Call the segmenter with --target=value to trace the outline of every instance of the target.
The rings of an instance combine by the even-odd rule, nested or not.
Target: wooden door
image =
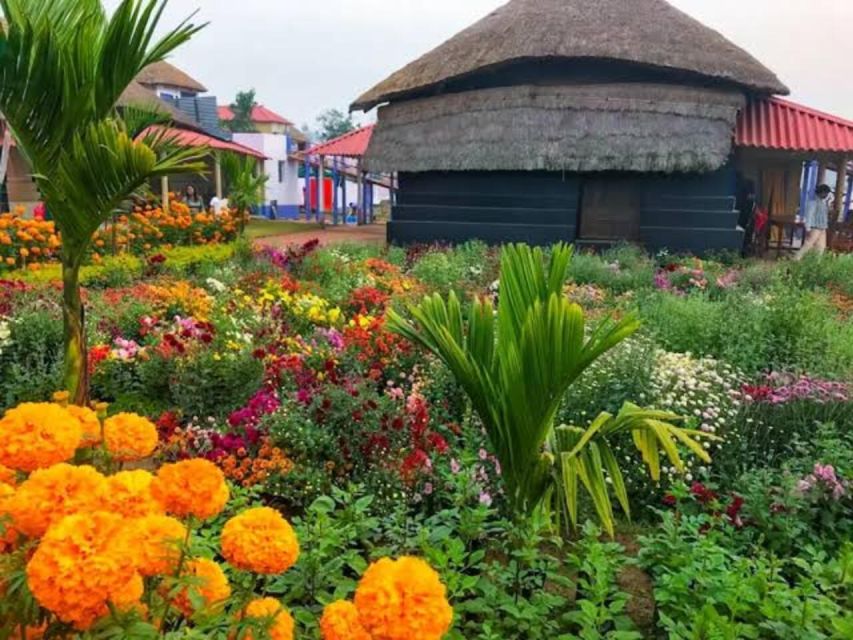
[[[634,178],[597,177],[584,179],[582,204],[580,218],[580,238],[590,240],[638,240],[640,235],[641,192],[639,182]]]

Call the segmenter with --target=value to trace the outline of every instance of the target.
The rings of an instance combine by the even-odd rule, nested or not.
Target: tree
[[[257,162],[254,158],[228,153],[223,153],[220,159],[228,188],[228,194],[229,206],[239,212],[242,220],[251,212],[253,206],[263,199],[263,189],[269,179],[268,175],[256,171]]]
[[[355,129],[356,126],[352,119],[351,115],[346,115],[338,109],[328,109],[321,114],[317,119],[317,123],[316,130],[321,140],[326,141],[339,137]]]
[[[256,91],[254,89],[244,92],[238,92],[234,102],[231,106],[231,110],[233,114],[232,120],[223,123],[226,129],[236,133],[242,132],[247,133],[255,132],[257,130],[252,118],[255,107],[257,107],[256,96]]]
[[[389,328],[433,353],[447,365],[476,410],[500,464],[510,504],[517,515],[528,515],[543,507],[550,509],[554,502],[548,499],[558,496],[557,506],[575,522],[578,480],[589,490],[604,526],[612,533],[612,517],[603,468],[609,473],[621,504],[627,504],[616,461],[609,455],[608,438],[630,430],[654,478],[658,473],[658,446],[681,468],[673,438],[708,456],[690,437],[696,435],[665,422],[677,418],[666,414],[625,412],[614,419],[604,414],[586,431],[563,427],[555,430],[554,420],[567,389],[594,361],[639,329],[639,322],[630,315],[617,322],[607,320],[587,334],[583,310],[568,301],[563,292],[572,251],[568,245],[555,245],[546,270],[542,250],[513,244],[502,251],[498,313],[490,300],[476,299],[465,316],[457,296],[452,291],[446,302],[438,293],[409,308],[414,323],[392,310],[388,312]]]
[[[18,148],[31,164],[35,179],[62,237],[61,257],[63,285],[64,357],[64,382],[74,402],[84,404],[88,395],[85,317],[79,284],[79,271],[96,230],[124,200],[153,177],[203,169],[200,161],[206,150],[180,148],[164,133],[165,128],[151,126],[163,122],[163,115],[128,108],[120,116],[115,105],[126,88],[145,67],[166,57],[201,28],[186,21],[157,40],[154,35],[167,0],[123,0],[110,18],[98,0],[0,0],[7,24],[0,36],[0,108],[18,143]]]

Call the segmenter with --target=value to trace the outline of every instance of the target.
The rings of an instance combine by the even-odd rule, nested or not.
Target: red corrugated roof
[[[339,137],[317,145],[309,149],[308,153],[314,155],[348,157],[362,157],[366,151],[372,136],[373,130],[375,125],[370,125],[347,133]]]
[[[291,125],[294,123],[261,105],[259,105],[253,108],[251,121],[258,123],[265,124],[274,124]],[[218,115],[220,120],[227,121],[233,120],[234,114],[230,106],[218,106]]]
[[[774,97],[751,101],[739,116],[735,134],[735,142],[737,146],[789,151],[814,152],[853,152],[853,121],[812,109],[787,100]]]
[[[229,151],[243,155],[251,156],[260,159],[267,159],[263,154],[247,146],[234,142],[224,141],[204,134],[180,129],[167,128],[167,134],[172,137],[177,145],[190,146],[206,146],[210,148],[225,151]]]

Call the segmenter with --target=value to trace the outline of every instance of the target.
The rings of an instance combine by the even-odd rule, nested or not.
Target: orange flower
[[[186,527],[179,520],[163,515],[154,514],[138,518],[129,522],[122,535],[123,547],[133,554],[135,567],[142,576],[171,575],[175,573],[180,557],[180,548],[187,535]]]
[[[158,435],[156,427],[150,420],[132,413],[121,413],[104,420],[104,442],[109,453],[117,460],[126,462],[144,459],[152,454],[158,443]]]
[[[80,447],[90,447],[99,444],[102,438],[101,427],[101,423],[96,412],[88,407],[84,407],[73,405],[67,405],[66,410],[79,420],[82,430],[82,438]]]
[[[267,631],[270,640],[294,640],[294,621],[291,615],[278,600],[268,597],[251,601],[246,607],[244,613],[245,618],[252,619],[258,619],[269,624]],[[244,635],[245,640],[254,640],[253,634],[249,631]]]
[[[395,561],[385,557],[369,567],[358,585],[354,599],[361,624],[374,640],[440,640],[451,627],[453,611],[446,598],[446,590],[437,573],[424,561],[414,557],[404,557]]]
[[[13,517],[10,512],[10,506],[15,494],[14,488],[6,484],[0,484],[0,554],[5,553],[15,547],[19,534],[12,526]],[[0,580],[1,585],[3,580]]]
[[[325,607],[320,623],[320,629],[323,640],[372,640],[370,636],[360,622],[358,611],[353,603],[347,601],[337,601]]]
[[[36,600],[45,608],[51,611],[62,621],[73,625],[80,630],[88,629],[97,619],[108,613],[108,603],[114,598],[125,603],[128,597],[135,595],[130,587],[135,576],[131,554],[118,543],[123,523],[122,516],[103,512],[68,516],[51,528],[43,539],[26,567],[28,585]],[[134,589],[140,585],[136,581]]]
[[[0,463],[17,470],[29,472],[71,459],[81,442],[82,430],[79,420],[62,407],[49,403],[24,403],[13,409],[8,410],[0,421]]]
[[[291,525],[274,509],[265,507],[250,509],[230,519],[223,528],[221,539],[222,554],[231,565],[238,569],[261,574],[280,574],[292,567],[299,555],[299,544]]]
[[[161,467],[151,486],[154,497],[164,505],[166,511],[180,517],[193,516],[203,519],[209,518],[219,514],[227,503],[229,491],[222,472],[215,464],[203,459],[193,459],[165,465]]]
[[[161,503],[155,499],[151,491],[151,484],[154,477],[148,472],[143,470],[122,471],[107,479],[107,492],[104,509],[131,518],[141,517],[153,514],[162,514],[164,509]]]
[[[8,485],[11,487],[15,487],[17,484],[17,474],[14,470],[4,466],[0,464],[0,484]]]
[[[103,508],[107,487],[106,478],[91,466],[77,466],[61,463],[47,469],[43,469],[33,472],[28,479],[21,484],[11,502],[10,508],[15,528],[27,536],[38,537],[43,536],[51,525],[72,514],[96,511]]]
[[[197,599],[189,596],[194,595],[201,599],[204,609],[210,609],[222,604],[231,596],[231,590],[226,577],[220,566],[214,562],[206,559],[194,559],[187,562],[180,576],[187,580],[188,584],[175,595],[173,603],[185,616],[189,617],[193,615],[196,610],[191,601]]]

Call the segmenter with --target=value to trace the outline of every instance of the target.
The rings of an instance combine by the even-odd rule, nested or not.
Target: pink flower
[[[486,492],[481,492],[479,498],[479,503],[484,506],[491,507],[493,502],[492,498],[490,494]]]
[[[458,461],[455,458],[450,461],[450,465],[451,471],[454,475],[459,473],[461,471],[461,467]]]

